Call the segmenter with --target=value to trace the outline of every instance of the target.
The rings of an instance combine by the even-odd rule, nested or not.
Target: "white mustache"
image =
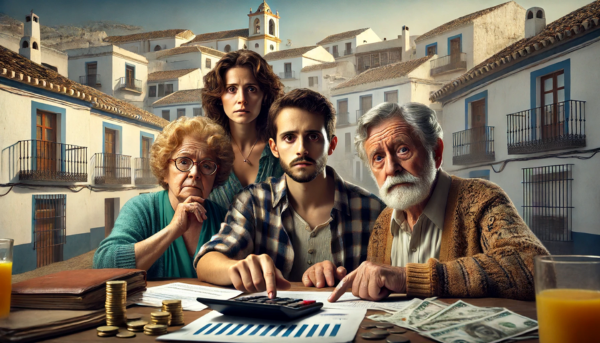
[[[383,189],[386,194],[388,192],[390,188],[399,184],[406,183],[417,183],[420,179],[409,173],[405,171],[401,173],[402,174],[392,176],[388,176],[385,181],[381,188]]]

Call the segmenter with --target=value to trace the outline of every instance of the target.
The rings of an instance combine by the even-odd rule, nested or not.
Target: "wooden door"
[[[475,101],[471,103],[471,124],[470,145],[471,153],[475,154],[485,152],[486,145],[485,118],[485,99],[480,99],[482,100]]]
[[[96,86],[97,82],[97,63],[88,63],[87,66],[87,85],[92,87]]]
[[[58,163],[57,158],[56,139],[57,135],[56,131],[56,114],[46,112],[38,111],[36,121],[36,150],[35,154],[36,158],[36,170],[47,172],[56,172]]]
[[[554,138],[563,134],[564,130],[564,69],[542,77],[540,80],[541,86],[541,112],[541,126],[542,138]]]
[[[55,208],[58,204],[53,201],[41,200],[37,200],[35,206],[35,234],[36,266],[40,267],[63,260],[63,244],[61,236],[61,228],[57,219],[57,213],[61,213],[62,209]]]
[[[142,165],[141,164],[142,172],[142,177],[146,178],[151,176],[150,163],[150,156],[151,138],[147,137],[142,137],[142,161],[141,159]]]
[[[114,179],[116,176],[116,140],[117,132],[111,129],[105,128],[104,143],[104,157],[103,161],[104,165],[104,172],[107,179]]]
[[[372,96],[365,96],[360,98],[361,116],[365,114],[367,112],[372,108]]]
[[[113,198],[105,198],[105,237],[108,237],[112,231],[115,221],[115,199]]]
[[[126,87],[131,89],[135,89],[134,72],[134,67],[130,66],[126,66]]]
[[[452,65],[456,65],[460,63],[461,46],[461,38],[460,37],[456,38],[455,38],[450,41],[450,53],[451,57],[450,57]]]
[[[292,64],[290,63],[286,63],[284,64],[284,68],[285,78],[287,79],[292,77]]]

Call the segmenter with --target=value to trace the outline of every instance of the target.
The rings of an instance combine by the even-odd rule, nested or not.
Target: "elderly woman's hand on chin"
[[[188,229],[192,228],[200,230],[202,225],[203,221],[208,219],[206,214],[206,210],[202,205],[204,202],[204,198],[197,196],[190,196],[182,202],[178,204],[175,210],[175,213],[170,224],[173,230],[177,232],[179,236],[183,235]]]

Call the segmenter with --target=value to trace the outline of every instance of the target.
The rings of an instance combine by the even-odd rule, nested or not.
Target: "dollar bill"
[[[406,321],[406,327],[410,328],[414,328],[421,323],[425,321],[429,318],[435,315],[448,307],[448,305],[438,302],[431,300],[424,300],[410,313]]]
[[[407,326],[406,322],[409,316],[415,308],[416,308],[424,301],[415,298],[405,307],[401,310],[394,313],[390,315],[372,315],[367,318],[377,321],[382,321],[389,322],[396,325],[400,326],[405,327]]]
[[[524,333],[538,329],[538,323],[531,319],[517,314],[508,310],[506,310],[487,317],[469,322],[456,325],[438,330],[423,332],[420,334],[443,343],[493,343],[502,341],[512,337],[518,336]]]
[[[474,306],[460,300],[447,307],[423,321],[415,325],[413,325],[417,331],[426,331],[437,330],[463,323],[486,317],[496,313],[502,312],[505,308],[491,307],[480,307]]]

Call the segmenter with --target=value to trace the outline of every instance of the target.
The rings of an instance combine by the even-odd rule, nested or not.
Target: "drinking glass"
[[[591,342],[598,339],[598,325],[600,325],[600,256],[559,255],[553,256],[537,256],[535,260],[535,279],[536,301],[540,343],[569,342]]]
[[[11,294],[11,278],[12,272],[13,250],[13,239],[0,239],[0,318],[7,318],[10,312]]]

